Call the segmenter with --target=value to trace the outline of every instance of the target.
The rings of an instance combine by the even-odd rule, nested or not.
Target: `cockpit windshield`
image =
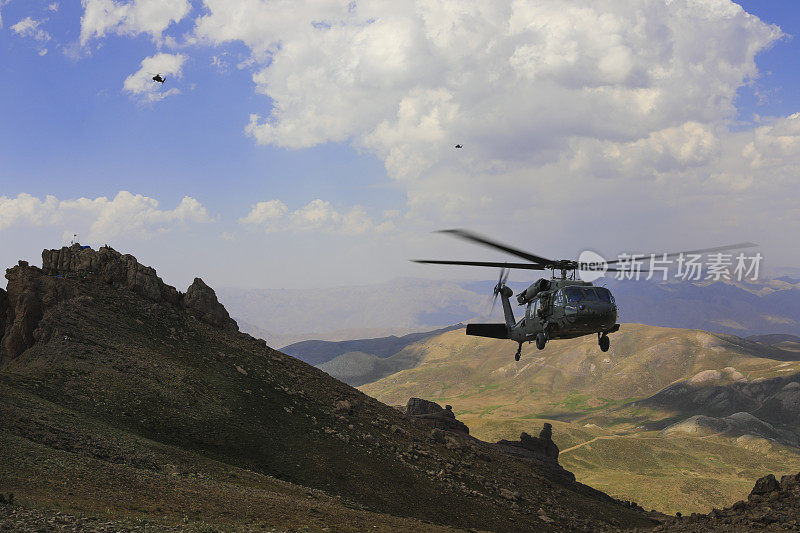
[[[567,303],[572,303],[592,301],[597,301],[610,303],[614,303],[613,297],[608,289],[601,287],[589,287],[569,286],[562,289],[565,298]]]
[[[595,287],[594,289],[600,301],[609,303],[614,304],[614,299],[610,291],[603,287]]]

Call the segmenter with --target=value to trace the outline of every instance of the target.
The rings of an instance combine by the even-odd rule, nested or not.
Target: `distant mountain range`
[[[323,289],[280,289],[258,290],[224,288],[218,291],[220,298],[242,329],[279,347],[309,339],[337,341],[380,337],[432,330],[467,321],[502,321],[499,305],[491,315],[490,295],[495,281],[461,282],[414,279],[399,279],[381,284]],[[776,278],[766,278],[754,283],[705,283],[601,280],[597,283],[611,288],[619,305],[620,321],[670,327],[698,329],[741,336],[772,334],[800,334],[800,281],[787,275]],[[511,283],[517,293],[526,287],[527,283]]]

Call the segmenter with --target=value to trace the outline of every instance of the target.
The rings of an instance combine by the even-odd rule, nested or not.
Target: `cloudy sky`
[[[800,183],[800,44],[800,4],[778,0],[594,0],[468,1],[96,0],[70,1],[0,0],[0,267],[24,257],[39,265],[40,249],[67,244],[74,233],[87,245],[110,244],[156,267],[167,281],[184,288],[195,274],[218,286],[263,287],[327,286],[387,280],[398,276],[491,278],[495,274],[409,264],[409,257],[492,259],[497,255],[430,233],[437,228],[466,227],[550,256],[571,257],[588,248],[610,256],[622,251],[667,251],[751,240],[760,244],[768,265],[800,265],[798,187]],[[163,86],[150,79],[158,72],[167,78]]]

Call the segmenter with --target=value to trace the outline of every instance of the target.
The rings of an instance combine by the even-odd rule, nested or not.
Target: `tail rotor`
[[[510,273],[510,269],[506,268],[501,268],[499,276],[498,281],[493,290],[493,295],[491,312],[492,314],[497,301],[497,299],[500,294],[506,286],[506,282]]]

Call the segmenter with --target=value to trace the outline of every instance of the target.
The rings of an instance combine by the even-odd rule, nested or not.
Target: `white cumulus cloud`
[[[165,89],[163,84],[152,80],[156,74],[160,74],[169,81],[171,77],[181,77],[183,65],[186,59],[185,55],[179,54],[160,53],[143,59],[139,70],[126,78],[123,85],[123,89],[134,97],[145,102],[157,102],[171,95],[180,94],[180,90],[174,87]]]
[[[106,197],[88,198],[84,197],[72,200],[60,200],[50,194],[43,199],[23,193],[14,198],[0,196],[0,232],[15,227],[64,227],[64,231],[78,231],[86,234],[90,242],[99,242],[123,235],[147,240],[156,234],[169,231],[173,228],[212,221],[205,207],[197,200],[186,195],[174,209],[160,209],[158,201],[153,198],[121,190],[112,200]]]
[[[29,17],[27,17],[10,27],[19,36],[32,38],[40,42],[45,42],[51,40],[51,35],[41,27],[42,22]]]
[[[134,35],[142,33],[148,33],[156,40],[160,39],[162,34],[170,25],[183,19],[191,11],[191,5],[188,0],[132,0],[128,2],[118,2],[114,0],[81,0],[84,11],[81,19],[80,42],[84,45],[94,37],[104,37],[108,32],[123,35]]]
[[[256,229],[261,229],[269,233],[280,231],[338,233],[350,235],[358,235],[373,231],[381,232],[391,230],[395,226],[390,222],[384,222],[376,225],[363,208],[355,205],[345,212],[336,211],[330,202],[319,199],[315,199],[299,209],[292,211],[280,200],[273,200],[256,203],[247,215],[239,219],[240,224]]]

